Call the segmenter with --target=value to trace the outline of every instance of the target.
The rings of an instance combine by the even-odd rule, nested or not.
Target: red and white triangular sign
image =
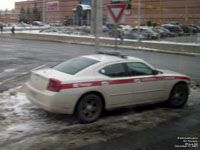
[[[115,23],[118,23],[126,7],[126,5],[124,4],[116,4],[114,5],[110,4],[112,5],[107,5],[108,10],[111,16]]]

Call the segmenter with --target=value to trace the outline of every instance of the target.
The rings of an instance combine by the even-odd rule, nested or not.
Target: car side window
[[[142,63],[138,62],[129,62],[131,63],[127,63],[128,71],[129,69],[129,74],[132,76],[138,76],[149,75],[153,75],[153,70],[146,65]]]
[[[124,64],[120,63],[119,64],[115,64],[109,65],[101,69],[99,72],[100,73],[107,76],[112,77],[124,77],[128,76],[128,74],[125,69],[124,66]]]

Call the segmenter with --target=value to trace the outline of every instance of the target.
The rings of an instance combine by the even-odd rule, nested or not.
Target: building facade
[[[91,0],[29,0],[28,1],[16,2],[15,5],[15,17],[19,18],[20,11],[23,6],[26,10],[28,7],[32,10],[36,2],[41,17],[41,21],[45,21],[46,23],[50,23],[55,21],[59,21],[63,24],[70,25],[84,25],[82,24],[88,25],[90,24],[91,16]],[[200,0],[140,0],[140,8],[141,14],[140,16],[142,25],[149,21],[153,22],[160,23],[178,22],[184,24],[196,24],[200,25]],[[125,24],[133,25],[137,25],[138,15],[138,0],[103,0],[103,22],[108,23],[107,16],[108,11],[106,5],[111,4],[123,3],[127,4],[127,8],[125,12],[126,15]],[[45,1],[45,5],[42,4]],[[46,8],[44,10],[43,6]],[[1,22],[1,17],[0,20]]]
[[[14,12],[1,12],[0,15],[0,22],[10,23],[14,23],[17,22],[17,18],[18,18],[17,14]]]

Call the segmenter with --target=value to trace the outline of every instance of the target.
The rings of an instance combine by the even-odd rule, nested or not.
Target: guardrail
[[[200,55],[200,44],[194,43],[195,44],[179,43],[170,42],[152,41],[144,41],[140,42],[131,40],[124,40],[124,44],[123,45],[119,45],[120,44],[120,40],[118,40],[118,45],[121,48],[134,49],[149,50],[163,52],[179,53],[182,54],[187,53]],[[94,45],[95,40],[93,36],[83,36],[69,35],[59,34],[61,35],[56,34],[52,34],[28,33],[17,33],[15,37],[16,38],[24,39],[37,40],[55,41],[71,43],[82,44]],[[107,38],[101,37],[100,40],[100,44],[103,46],[109,46],[114,47],[115,43],[115,39],[113,38]],[[10,35],[3,34],[1,35],[0,33],[0,36],[3,36],[10,37]]]

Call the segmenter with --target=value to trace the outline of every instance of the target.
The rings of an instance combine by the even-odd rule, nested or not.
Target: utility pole
[[[103,14],[103,0],[92,0],[91,3],[92,1],[91,5],[92,9],[91,20],[91,33],[95,35],[95,51],[93,52],[98,53],[99,51],[99,45],[100,41],[99,38],[102,32],[102,24],[103,20],[102,22],[103,16],[102,18]]]
[[[162,18],[163,12],[163,0],[160,0],[160,24],[162,24],[162,20],[163,16]]]
[[[185,0],[185,22],[187,25],[188,21],[188,2],[189,1]]]
[[[46,0],[43,0],[43,23],[46,23],[46,11],[45,7],[46,3]]]
[[[138,26],[137,24],[138,28],[138,41],[142,40],[140,38],[140,32],[141,18],[141,2],[142,1],[138,0],[138,21],[137,22]]]

